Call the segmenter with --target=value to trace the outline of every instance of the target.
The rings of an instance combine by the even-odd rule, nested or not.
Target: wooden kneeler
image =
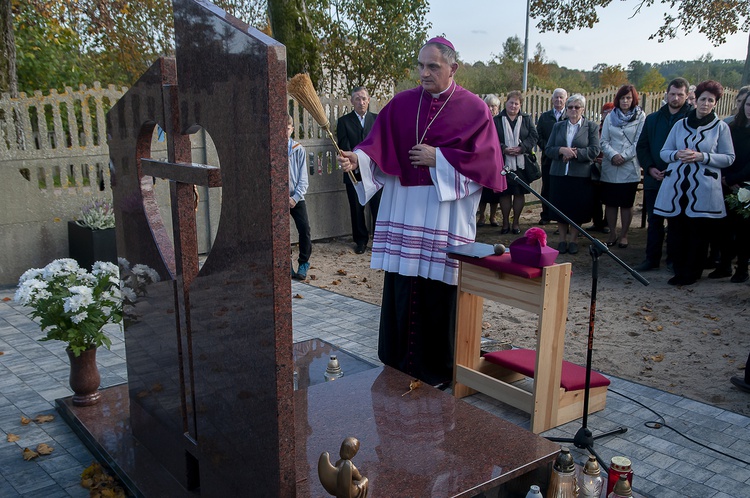
[[[478,259],[450,254],[459,261],[459,273],[454,376],[454,396],[461,398],[478,391],[531,414],[531,432],[539,433],[583,416],[585,368],[566,362],[565,388],[562,383],[564,341],[571,270],[571,263],[558,264],[542,268],[529,267],[512,263],[508,254]],[[481,357],[480,348],[481,343],[483,302],[485,298],[538,314],[538,329],[536,351],[520,350],[503,351],[489,359]],[[608,380],[599,374],[595,384],[593,371],[590,391],[589,414],[605,407]],[[532,375],[534,380],[532,393],[518,387],[512,383]]]

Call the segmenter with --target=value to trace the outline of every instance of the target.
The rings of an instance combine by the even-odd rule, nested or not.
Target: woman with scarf
[[[716,219],[723,218],[726,214],[721,181],[721,170],[731,165],[736,158],[728,125],[717,117],[714,108],[724,92],[720,82],[709,80],[699,84],[696,89],[696,108],[673,126],[660,153],[661,159],[669,164],[655,202],[654,213],[668,219],[667,252],[672,256],[675,275],[667,282],[671,285],[691,285],[700,278],[706,258],[710,233]]]
[[[607,245],[611,247],[618,243],[620,248],[626,248],[628,244],[628,232],[632,218],[632,209],[635,199],[638,184],[641,178],[641,168],[636,155],[636,145],[644,125],[645,115],[639,105],[638,93],[633,85],[623,85],[615,95],[613,111],[609,113],[603,124],[601,138],[602,158],[601,188],[602,200],[606,206],[605,213],[607,224],[611,229],[610,236]],[[618,208],[620,212],[621,230],[618,238],[616,229]]]
[[[507,168],[517,174],[519,178],[528,184],[537,179],[529,175],[526,166],[533,160],[530,155],[538,140],[538,134],[530,115],[521,112],[522,93],[518,91],[512,91],[508,93],[504,110],[498,115],[494,117],[494,121],[503,154],[504,163]],[[524,206],[527,190],[509,177],[507,177],[508,189],[500,193],[500,205],[502,216],[502,225],[501,234],[520,234],[520,217]],[[513,220],[511,229],[510,216],[511,206],[513,210]]]

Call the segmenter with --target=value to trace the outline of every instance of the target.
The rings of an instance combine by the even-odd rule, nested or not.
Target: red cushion
[[[488,361],[492,363],[533,378],[536,361],[536,351],[525,349],[512,349],[484,354],[484,358]],[[561,374],[561,387],[567,391],[580,390],[585,389],[585,368],[563,360]],[[590,381],[591,388],[597,387],[608,386],[610,383],[609,379],[597,372],[592,370]]]
[[[542,269],[536,267],[528,266],[513,262],[509,253],[498,255],[493,255],[482,258],[478,258],[461,255],[449,252],[449,257],[467,263],[487,268],[491,270],[510,274],[526,278],[539,278],[542,274]]]

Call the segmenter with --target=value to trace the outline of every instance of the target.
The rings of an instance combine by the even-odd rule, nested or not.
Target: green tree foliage
[[[289,76],[305,72],[309,74],[316,88],[322,75],[321,60],[318,41],[315,36],[314,30],[305,0],[268,0],[268,9],[270,20],[272,36],[287,47],[287,69]]]
[[[670,9],[663,14],[663,25],[648,38],[662,40],[675,37],[679,32],[689,33],[695,30],[705,35],[714,45],[718,46],[726,41],[726,36],[734,34],[739,31],[748,32],[750,28],[750,0],[658,0],[659,3]],[[613,0],[532,0],[530,6],[530,16],[538,20],[537,27],[543,32],[548,31],[569,32],[574,29],[594,26],[599,20],[597,9],[609,6]],[[749,42],[742,80],[745,85],[750,81],[750,44]],[[642,8],[654,5],[657,0],[632,0],[637,14]]]
[[[425,19],[428,8],[427,0],[312,0],[313,18],[317,27],[316,31],[322,41],[322,63],[326,73],[330,75],[330,92],[348,93],[351,88],[364,85],[375,95],[389,94],[396,83],[409,75],[409,70],[415,66],[417,52],[426,39],[427,31],[431,25]]]
[[[665,90],[666,80],[656,67],[652,67],[639,81],[636,87],[640,92],[656,92]]]
[[[76,86],[80,83],[92,82],[94,78],[89,72],[90,62],[81,54],[82,40],[74,30],[61,24],[58,19],[45,15],[28,3],[18,2],[14,12],[14,30],[23,35],[16,37],[17,74],[19,91],[31,93],[35,90],[54,88],[61,90],[68,85]]]

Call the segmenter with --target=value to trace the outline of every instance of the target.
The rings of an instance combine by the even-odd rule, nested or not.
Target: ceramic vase
[[[101,394],[98,389],[100,385],[101,378],[96,361],[96,347],[83,351],[77,358],[71,349],[66,349],[70,362],[70,375],[69,380],[70,386],[74,393],[72,400],[73,406],[90,406],[95,404],[99,401]]]

